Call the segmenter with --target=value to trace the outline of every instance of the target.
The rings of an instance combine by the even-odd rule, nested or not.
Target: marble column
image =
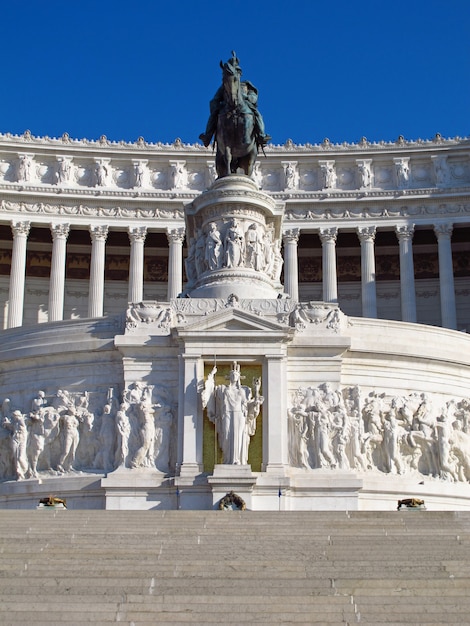
[[[180,476],[194,476],[200,473],[203,467],[203,415],[199,391],[199,387],[204,378],[204,366],[202,358],[198,355],[190,355],[184,354],[179,357],[180,361],[180,380],[185,381],[180,385],[178,423],[181,442],[179,448],[177,464]]]
[[[167,228],[167,237],[169,245],[168,272],[168,290],[167,294],[168,300],[175,298],[182,292],[182,246],[185,235],[185,230],[183,226],[182,228]]]
[[[406,225],[404,226],[396,226],[395,230],[399,243],[400,265],[401,308],[402,317],[402,321],[409,322],[417,322],[416,301],[412,241],[414,230],[414,225]]]
[[[300,233],[300,229],[295,228],[285,231],[283,234],[284,252],[284,291],[295,301],[299,301],[298,284],[298,264],[297,247]]]
[[[138,303],[143,301],[143,282],[144,260],[144,245],[147,232],[147,227],[129,227],[128,232],[131,245],[130,255],[128,301],[132,303]]]
[[[287,402],[287,390],[286,386],[287,376],[287,360],[285,354],[267,354],[263,371],[262,387],[265,400],[262,410],[263,414],[263,471],[283,476],[288,462]]]
[[[13,243],[9,289],[9,300],[7,324],[7,328],[18,327],[22,325],[24,300],[26,260],[27,239],[30,228],[30,222],[26,221],[22,222],[16,222],[12,221],[11,226],[13,237]]]
[[[108,225],[97,225],[89,227],[92,243],[91,259],[90,268],[89,296],[88,305],[88,317],[102,317],[104,309],[104,283],[105,261],[105,248],[108,231]]]
[[[451,243],[451,237],[453,228],[452,224],[445,223],[434,225],[434,229],[438,242],[439,274],[441,314],[441,323],[444,328],[457,330],[456,304]]]
[[[376,272],[375,265],[375,260],[374,245],[376,230],[375,226],[369,227],[358,227],[357,232],[361,246],[361,283],[362,305],[362,317],[377,318]]]
[[[51,224],[51,230],[53,242],[52,249],[52,255],[49,287],[48,322],[63,320],[64,299],[65,285],[66,261],[66,243],[70,228],[69,224]]]
[[[322,263],[323,285],[323,302],[338,303],[337,286],[336,248],[336,241],[338,230],[335,226],[331,228],[321,228],[319,234],[322,245]]]

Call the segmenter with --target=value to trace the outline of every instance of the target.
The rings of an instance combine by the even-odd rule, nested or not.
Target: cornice
[[[60,137],[36,136],[27,130],[22,134],[0,133],[0,144],[21,146],[25,150],[27,146],[36,147],[54,147],[68,150],[75,148],[90,149],[94,151],[134,151],[138,154],[149,152],[171,152],[177,154],[186,151],[198,154],[208,155],[212,154],[212,148],[206,148],[200,143],[184,143],[180,138],[176,138],[172,143],[151,142],[139,137],[135,142],[117,141],[109,140],[104,134],[97,140],[84,138],[78,139],[70,137],[69,133],[65,133]],[[303,153],[307,152],[328,154],[358,151],[363,154],[367,151],[400,151],[412,149],[432,149],[459,146],[465,146],[470,147],[470,137],[460,137],[446,138],[437,133],[432,139],[421,139],[409,140],[400,135],[395,141],[386,141],[372,142],[363,137],[357,142],[332,143],[327,137],[320,143],[313,143],[297,144],[288,138],[284,144],[268,144],[265,148],[266,152],[291,154],[296,152]]]

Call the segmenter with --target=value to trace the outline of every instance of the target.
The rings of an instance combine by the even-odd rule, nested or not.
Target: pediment
[[[177,332],[181,336],[200,334],[210,335],[229,334],[265,335],[288,335],[291,329],[288,327],[265,317],[238,309],[234,308],[229,308],[225,310],[207,314],[196,321],[179,328]]]

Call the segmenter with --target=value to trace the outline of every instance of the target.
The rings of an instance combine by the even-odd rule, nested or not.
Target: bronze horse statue
[[[240,167],[247,176],[251,176],[258,152],[254,114],[248,103],[247,97],[248,89],[247,84],[240,80],[241,70],[234,52],[232,58],[225,63],[219,62],[223,72],[222,86],[223,90],[223,104],[218,114],[217,127],[215,139],[217,147],[216,158],[216,169],[219,177],[235,174]]]

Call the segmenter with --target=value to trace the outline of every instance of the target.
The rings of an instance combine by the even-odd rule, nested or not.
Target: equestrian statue
[[[257,108],[258,90],[251,82],[239,80],[242,73],[236,53],[232,50],[232,57],[225,63],[219,62],[222,70],[222,83],[210,103],[210,116],[205,130],[199,137],[207,148],[213,138],[217,149],[216,156],[216,169],[219,178],[237,173],[238,167],[242,169],[246,175],[251,176],[258,152],[259,146],[263,149],[271,137],[265,133],[265,128],[263,119]]]

